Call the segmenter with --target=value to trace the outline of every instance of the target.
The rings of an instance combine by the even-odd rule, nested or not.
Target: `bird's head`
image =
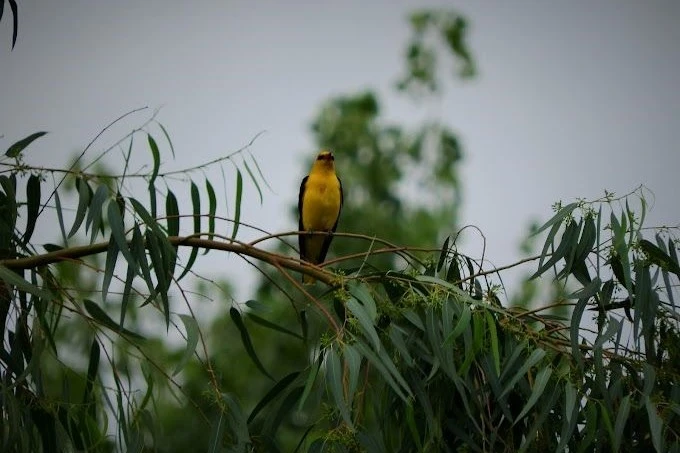
[[[335,167],[334,166],[334,156],[332,152],[323,150],[317,156],[315,161],[313,165],[313,169],[328,171],[334,171]]]

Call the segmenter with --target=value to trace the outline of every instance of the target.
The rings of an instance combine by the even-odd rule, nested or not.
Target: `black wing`
[[[320,251],[318,263],[323,263],[329,249],[333,236],[328,234],[325,238]],[[339,183],[340,193],[340,206],[336,220],[333,226],[331,231],[334,232],[336,231],[342,208],[344,202],[344,198],[342,184],[340,178],[337,178]]]
[[[299,222],[299,231],[304,231],[306,230],[303,225],[302,217],[303,201],[303,197],[308,176],[305,176],[302,181],[300,186],[298,206]],[[306,239],[305,235],[298,235],[299,244],[300,258],[304,260],[307,260]]]

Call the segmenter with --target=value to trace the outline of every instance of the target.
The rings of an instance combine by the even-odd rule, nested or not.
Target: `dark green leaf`
[[[314,364],[311,365],[311,369],[307,377],[303,393],[299,401],[298,410],[302,410],[305,402],[316,380],[319,371],[324,360],[324,355],[322,350],[318,355],[318,356]]]
[[[248,330],[242,320],[240,313],[236,308],[232,307],[230,310],[230,316],[240,333],[243,345],[252,361],[261,372],[270,379],[273,380],[275,379],[268,373],[259,359],[254,349]]]
[[[91,227],[90,238],[90,243],[94,243],[96,236],[101,224],[102,218],[101,216],[104,203],[109,196],[109,190],[107,186],[101,183],[97,188],[90,204],[90,207],[87,214],[86,225],[86,230]]]
[[[58,191],[55,191],[54,194],[55,204],[55,208],[57,215],[58,223],[59,225],[63,243],[68,246],[68,238],[66,234],[65,229],[63,217],[63,212]]]
[[[450,236],[447,236],[441,249],[439,258],[436,270],[440,272],[442,268],[445,263],[448,253],[449,249],[449,244]]]
[[[23,243],[26,244],[30,241],[36,225],[39,213],[41,200],[41,178],[36,175],[31,175],[28,180],[26,189],[27,199],[27,211],[26,228],[23,237]]]
[[[326,355],[326,363],[327,381],[330,388],[333,399],[345,423],[352,429],[354,429],[354,427],[349,409],[343,393],[343,375],[340,360],[337,353],[334,348],[329,348]]]
[[[262,204],[263,200],[262,192],[257,181],[246,160],[244,158],[243,163],[247,172],[249,175],[258,192],[260,204]]]
[[[217,206],[216,195],[214,189],[212,185],[208,179],[206,179],[206,190],[208,195],[209,203],[209,214],[208,223],[209,221],[208,232],[209,232],[208,239],[212,240],[214,236],[212,235],[215,231],[215,217]],[[209,249],[206,249],[205,253],[208,253]]]
[[[14,286],[19,290],[33,295],[46,300],[50,300],[54,297],[49,290],[37,287],[29,282],[12,270],[11,270],[4,266],[0,265],[0,279],[1,279],[10,285]]]
[[[97,375],[100,357],[100,347],[96,337],[96,335],[92,342],[90,353],[85,389],[84,389],[82,402],[83,406],[94,405],[96,401],[90,401],[91,394]]]
[[[92,191],[85,179],[80,178],[76,180],[76,184],[78,191],[79,199],[74,222],[68,236],[70,238],[78,231],[84,219],[91,201]]]
[[[240,222],[242,195],[243,182],[241,172],[237,169],[236,193],[235,208],[234,221],[233,219],[234,225],[231,237],[232,240],[235,239],[239,228]]]
[[[169,189],[166,198],[166,216],[168,232],[168,236],[179,236],[180,226],[179,210],[177,200],[174,193]]]
[[[135,273],[137,272],[137,261],[131,253],[127,242],[124,222],[117,203],[110,202],[107,208],[109,224],[111,231],[111,235],[128,264],[133,268]]]
[[[48,132],[42,131],[32,134],[18,141],[9,147],[7,151],[5,152],[5,156],[12,158],[18,157],[21,152],[35,140],[46,134]]]
[[[105,265],[104,275],[102,283],[102,299],[107,300],[108,291],[114,272],[119,251],[117,243],[112,235],[109,241],[106,258]]]
[[[658,247],[649,241],[644,239],[639,242],[640,247],[648,257],[650,261],[662,269],[673,273],[680,278],[680,267],[671,257]]]
[[[304,340],[302,336],[290,330],[279,325],[269,321],[253,313],[247,313],[248,318],[254,322],[270,329],[292,336],[297,339]]]
[[[185,366],[194,354],[199,338],[199,328],[195,318],[191,316],[180,314],[180,317],[186,329],[187,341],[186,347],[184,352],[173,373],[175,377]]]
[[[152,187],[158,174],[160,165],[160,154],[159,149],[155,140],[150,134],[147,134],[147,137],[150,150],[152,154],[153,162],[153,168],[151,177],[149,181],[149,186]]]
[[[102,325],[117,333],[139,340],[144,340],[143,336],[120,327],[99,305],[88,299],[84,299],[83,302],[86,310],[91,317]]]
[[[541,396],[543,395],[543,391],[549,379],[552,374],[552,368],[546,367],[539,371],[535,381],[533,389],[528,401],[520,413],[516,418],[514,424],[515,424],[523,418],[536,403]]]
[[[256,405],[251,412],[250,416],[248,417],[247,422],[249,424],[254,420],[258,413],[284,390],[297,378],[300,373],[298,372],[292,372],[281,379],[272,387]]]
[[[540,227],[531,235],[535,235],[534,236],[539,234],[548,228],[553,226],[558,225],[578,207],[578,203],[574,202],[567,205],[558,210],[558,212],[549,220],[545,224]]]
[[[350,310],[357,320],[367,338],[372,342],[376,351],[379,351],[381,347],[380,341],[370,316],[361,304],[353,297],[346,302],[345,306]]]
[[[201,233],[201,218],[200,195],[198,188],[192,180],[190,189],[191,195],[193,212],[193,224],[194,228],[193,232],[196,236]],[[199,251],[199,247],[192,247],[191,253],[186,265],[178,280],[181,280],[191,269],[197,257]]]

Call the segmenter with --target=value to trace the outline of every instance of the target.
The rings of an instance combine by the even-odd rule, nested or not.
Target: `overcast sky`
[[[396,97],[391,87],[402,69],[404,46],[409,35],[406,14],[425,3],[416,0],[320,2],[306,1],[73,1],[21,0],[17,47],[10,52],[11,22],[9,14],[0,24],[0,136],[0,149],[39,129],[51,132],[33,146],[26,157],[28,163],[58,165],[84,147],[101,128],[122,113],[141,106],[162,107],[158,117],[170,133],[178,155],[176,162],[165,161],[169,170],[208,161],[240,148],[262,130],[268,131],[251,148],[273,190],[265,192],[262,206],[253,187],[245,185],[244,220],[274,232],[295,229],[296,223],[287,208],[296,200],[300,179],[309,170],[300,164],[307,155],[315,153],[308,126],[322,101],[334,95],[375,88],[382,97],[387,120],[416,124],[412,105]],[[678,135],[680,131],[680,1],[584,1],[552,2],[534,1],[434,2],[429,5],[450,5],[468,17],[471,25],[468,41],[481,73],[474,81],[454,84],[437,111],[460,136],[466,157],[460,171],[463,182],[463,222],[477,225],[486,235],[488,255],[500,266],[518,258],[518,246],[532,220],[547,220],[553,202],[600,197],[606,189],[622,194],[643,183],[656,194],[649,225],[676,225],[680,220]],[[255,274],[236,259],[213,254],[209,265],[241,280],[238,298],[247,298]],[[110,133],[109,139],[118,138],[144,118],[140,116]],[[469,250],[478,250],[471,238]]]

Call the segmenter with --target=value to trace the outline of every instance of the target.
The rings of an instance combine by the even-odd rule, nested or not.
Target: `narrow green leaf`
[[[120,322],[120,326],[124,326],[125,317],[127,312],[127,308],[129,304],[131,297],[130,297],[133,284],[136,274],[135,269],[128,263],[123,293],[121,299]],[[135,234],[141,235],[137,228]],[[145,256],[141,259],[145,260]]]
[[[12,158],[18,157],[21,152],[34,141],[48,133],[44,131],[40,131],[32,134],[16,142],[7,149],[5,156]]]
[[[391,324],[389,331],[389,335],[392,343],[395,347],[401,356],[401,359],[410,367],[414,365],[415,363],[413,358],[409,352],[403,337],[403,332],[401,328],[394,324]]]
[[[54,297],[49,290],[41,288],[25,280],[25,279],[15,272],[0,264],[0,278],[8,284],[14,286],[20,291],[28,293],[45,300],[50,300]]]
[[[345,346],[343,353],[348,372],[347,380],[348,384],[348,392],[347,397],[348,401],[352,401],[357,387],[362,360],[360,353],[350,344]]]
[[[485,316],[489,334],[490,338],[490,345],[496,373],[496,377],[500,375],[500,356],[499,349],[498,338],[495,319],[489,311],[485,311]]]
[[[82,401],[83,406],[93,406],[97,401],[90,401],[92,391],[97,375],[100,357],[100,347],[96,337],[93,339],[90,351],[86,381]]]
[[[154,219],[158,218],[157,217],[157,205],[156,188],[155,186],[150,184],[148,187],[150,205],[150,209],[151,217]]]
[[[570,294],[565,296],[566,299],[589,299],[600,291],[600,287],[602,283],[599,278],[600,277],[595,277],[588,285]]]
[[[142,234],[138,224],[136,224],[134,229],[130,248],[131,252],[135,257],[139,265],[141,272],[141,274],[145,282],[150,293],[154,293],[154,284],[151,275],[150,268],[147,256],[147,252],[146,245],[143,234]]]
[[[86,220],[86,230],[91,227],[90,238],[90,244],[94,243],[101,224],[102,218],[103,205],[109,196],[109,191],[107,186],[101,183],[97,188],[91,201]]]
[[[307,377],[303,393],[299,401],[298,410],[301,411],[306,400],[309,394],[310,393],[318,375],[318,373],[324,360],[324,355],[322,350],[319,354],[315,363],[311,365],[311,369]]]
[[[27,201],[27,214],[25,232],[24,232],[22,241],[25,245],[30,241],[36,225],[40,209],[41,197],[41,178],[36,175],[31,175],[28,180],[26,189]]]
[[[326,363],[327,381],[334,401],[345,423],[353,430],[354,428],[349,409],[345,400],[343,393],[343,379],[342,370],[339,357],[335,349],[330,347],[326,355]]]
[[[578,203],[574,202],[567,205],[563,207],[549,220],[531,235],[534,236],[539,234],[548,228],[556,224],[560,223],[568,216],[578,207]]]
[[[385,380],[402,399],[404,401],[409,400],[406,394],[411,395],[411,391],[407,383],[395,367],[393,362],[386,354],[384,348],[381,351],[379,356],[362,341],[356,341],[353,345],[357,350],[373,364]]]
[[[214,236],[212,235],[215,231],[215,217],[217,206],[216,194],[212,185],[208,179],[205,180],[207,195],[208,193],[209,204],[208,233],[209,231],[208,239],[212,240]],[[208,253],[209,249],[206,249],[205,253]]]
[[[85,215],[90,204],[92,192],[86,180],[82,178],[78,178],[76,181],[76,185],[78,190],[79,199],[74,222],[68,236],[70,238],[77,232],[85,218]]]
[[[621,443],[623,438],[623,434],[626,424],[628,420],[628,416],[630,411],[630,395],[626,395],[622,398],[616,418],[614,430],[614,435],[612,439],[611,439],[613,447],[612,448],[613,451],[620,451]]]
[[[438,274],[439,273],[445,263],[448,254],[449,248],[449,246],[450,236],[447,236],[441,249],[439,258],[436,270]]]
[[[185,327],[187,338],[187,342],[185,350],[172,375],[175,376],[184,368],[194,354],[199,338],[199,328],[195,318],[191,316],[183,314],[179,314],[180,317]]]
[[[292,372],[281,379],[272,387],[256,405],[251,412],[247,420],[248,425],[253,421],[260,411],[283,391],[299,376],[300,372]]]
[[[112,235],[109,241],[106,257],[104,275],[102,283],[102,299],[107,301],[108,290],[112,279],[116,264],[119,251],[118,245]]]
[[[363,305],[358,302],[353,296],[346,302],[345,306],[350,310],[357,320],[367,338],[372,342],[376,351],[380,351],[381,344],[379,338],[369,314],[368,314]]]
[[[175,152],[173,144],[168,133],[166,129],[161,123],[157,123],[160,128],[162,131],[170,147],[171,153],[173,157],[174,159],[175,157]]]
[[[158,174],[160,166],[160,154],[159,149],[155,140],[150,134],[147,134],[147,138],[150,150],[152,154],[153,164],[153,168],[151,177],[149,181],[149,187],[153,186]]]
[[[532,279],[537,277],[556,264],[560,260],[564,258],[576,248],[580,227],[576,222],[571,222],[566,228],[561,238],[560,243],[557,248],[550,257],[543,265],[539,267],[535,274],[531,276]]]
[[[191,192],[193,221],[193,234],[201,234],[201,217],[200,194],[198,188],[192,180],[190,192]],[[199,251],[199,247],[192,247],[191,253],[186,265],[178,280],[181,280],[191,269],[195,262]]]
[[[244,158],[243,163],[247,172],[249,175],[258,192],[260,204],[262,204],[263,200],[263,195],[256,178],[248,165],[247,161]]]
[[[368,288],[365,284],[354,281],[350,281],[348,284],[348,291],[362,304],[370,319],[372,323],[375,323],[377,318],[377,311],[376,304]]]
[[[241,172],[237,170],[236,195],[235,206],[234,225],[231,237],[232,240],[235,239],[239,228],[240,222],[241,207],[243,182]]]
[[[166,198],[166,216],[168,232],[168,236],[178,236],[180,229],[180,223],[178,203],[174,193],[169,189]]]
[[[657,452],[665,451],[663,439],[662,437],[663,423],[657,411],[656,405],[651,401],[649,397],[644,398],[649,421],[650,431],[654,447]]]
[[[286,334],[298,339],[304,341],[304,338],[300,335],[286,328],[274,323],[267,320],[251,312],[247,313],[248,318],[254,322],[263,326],[264,327]]]
[[[516,418],[513,425],[522,419],[536,403],[541,396],[543,395],[543,391],[552,374],[552,367],[546,367],[540,370],[536,378],[532,392],[526,404],[520,413]]]
[[[453,330],[444,341],[444,345],[449,345],[454,342],[457,337],[461,335],[466,328],[469,328],[472,315],[469,305],[465,304],[463,307],[462,312],[454,329]]]
[[[239,312],[236,308],[232,307],[230,309],[230,316],[240,333],[243,345],[252,361],[261,372],[270,379],[275,380],[266,370],[257,355],[254,349],[248,330],[243,322]]]
[[[109,202],[107,211],[109,224],[111,231],[111,236],[117,244],[119,250],[129,265],[133,267],[135,274],[137,271],[137,262],[131,253],[126,239],[124,222],[117,203]]]
[[[680,267],[671,257],[658,247],[649,241],[644,239],[638,242],[644,253],[648,256],[649,260],[660,268],[673,273],[680,278]]]
[[[136,333],[120,327],[101,307],[94,302],[88,299],[84,299],[83,301],[85,309],[91,317],[102,325],[117,333],[139,340],[144,340],[144,337]]]
[[[507,394],[515,385],[519,379],[525,376],[531,367],[532,367],[545,357],[546,353],[543,349],[538,348],[533,350],[530,356],[518,370],[510,381],[506,385],[501,394],[500,397],[501,398]]]
[[[68,238],[65,231],[64,221],[63,216],[63,212],[59,195],[57,190],[54,192],[55,202],[55,208],[57,215],[59,225],[63,243],[68,246]]]

